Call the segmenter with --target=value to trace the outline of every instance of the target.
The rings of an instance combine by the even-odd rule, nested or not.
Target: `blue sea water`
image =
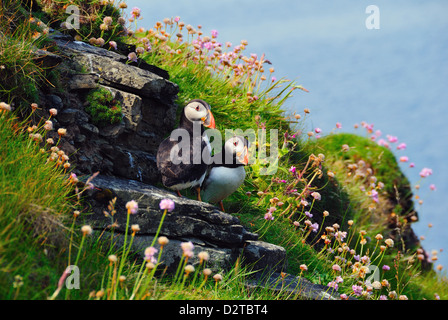
[[[275,1],[259,0],[236,1],[178,0],[151,1],[127,0],[128,6],[141,8],[143,19],[137,24],[148,29],[166,17],[180,16],[183,22],[194,25],[201,24],[206,35],[213,29],[218,30],[218,41],[236,44],[243,39],[249,42],[247,53],[265,54],[273,64],[277,78],[284,77],[295,81],[308,89],[309,93],[298,91],[287,103],[287,111],[301,113],[305,107],[311,110],[311,116],[307,121],[308,128],[320,127],[325,135],[332,130],[339,121],[342,125],[342,131],[366,134],[360,129],[354,130],[353,125],[362,121],[374,124],[374,129],[398,137],[399,141],[407,144],[406,150],[396,151],[396,156],[408,156],[410,162],[415,162],[415,168],[409,168],[408,163],[401,166],[413,185],[420,184],[421,188],[417,193],[425,203],[417,206],[419,221],[412,226],[418,236],[425,236],[422,245],[427,251],[444,249],[448,251],[448,217],[446,195],[448,191],[448,171],[445,163],[448,158],[448,32],[448,2],[443,0],[374,0],[370,1],[338,0],[333,1],[317,0],[310,1],[286,0]],[[367,5],[376,5],[379,10],[379,29],[367,29],[365,22],[370,14],[366,12]],[[436,263],[448,268],[448,252],[438,252],[439,259]],[[419,172],[424,167],[432,168],[433,175],[425,179],[419,178]],[[436,192],[429,189],[429,184],[436,184]]]

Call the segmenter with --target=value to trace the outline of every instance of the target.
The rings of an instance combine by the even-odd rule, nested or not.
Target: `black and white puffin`
[[[222,211],[225,211],[222,200],[226,198],[231,194],[237,190],[244,181],[246,174],[244,166],[248,165],[249,150],[248,152],[249,144],[247,139],[241,136],[234,136],[226,141],[220,153],[214,155],[214,161],[210,166],[208,170],[208,174],[205,179],[201,189],[202,193],[202,200],[211,203],[219,203]]]
[[[210,156],[211,148],[207,135],[204,132],[204,127],[215,129],[215,120],[208,103],[199,99],[193,99],[183,109],[178,129],[185,129],[179,133],[185,133],[180,141],[170,139],[173,134],[161,142],[158,149],[157,156],[157,166],[162,178],[162,183],[167,187],[175,191],[181,196],[179,190],[190,188],[195,188],[198,196],[198,200],[201,201],[200,187],[204,180],[207,171],[209,160],[202,158]],[[181,148],[186,145],[189,153],[183,154]],[[184,138],[190,140],[184,141]]]

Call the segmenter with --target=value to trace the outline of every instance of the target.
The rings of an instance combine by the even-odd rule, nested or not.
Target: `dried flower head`
[[[209,257],[209,253],[205,251],[200,252],[198,255],[199,260],[200,258],[200,263],[202,263],[204,261],[208,261],[210,256]]]
[[[65,136],[67,132],[67,130],[63,128],[59,128],[57,132],[60,137]]]
[[[91,226],[87,225],[83,225],[85,226],[82,226],[81,231],[83,234],[84,235],[88,235],[92,234],[93,230],[92,230]]]
[[[195,270],[194,266],[192,265],[188,265],[186,266],[185,267],[185,271],[187,275],[190,273],[194,272]]]
[[[167,237],[163,236],[162,236],[158,238],[158,242],[161,246],[165,246],[169,243],[169,239]]]

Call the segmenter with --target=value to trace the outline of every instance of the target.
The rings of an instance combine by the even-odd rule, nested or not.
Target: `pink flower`
[[[433,184],[432,184],[429,186],[430,190],[435,191],[436,190],[436,186]]]
[[[159,251],[156,248],[152,247],[147,247],[145,250],[145,261],[151,262],[155,264],[156,262],[157,264],[157,259],[153,256]]]
[[[321,131],[321,129],[319,128],[315,128],[315,132],[318,133],[322,132]]]
[[[341,268],[338,264],[334,264],[332,267],[333,270],[337,272],[340,272],[341,270]]]
[[[332,288],[337,291],[338,289],[338,284],[334,281],[332,281],[328,283],[327,286],[331,288]]]
[[[387,139],[388,139],[390,143],[394,143],[398,141],[398,138],[395,136],[387,135]]]
[[[291,173],[295,174],[296,172],[296,167],[292,166],[291,167],[289,170]]]
[[[274,220],[274,218],[271,212],[267,212],[264,217],[265,220]]]
[[[183,255],[190,258],[193,257],[193,253],[194,247],[193,243],[190,241],[186,242],[183,242],[181,243],[181,247],[183,251]]]
[[[342,124],[338,122],[336,124],[336,128],[338,128],[338,129],[342,128]]]
[[[352,288],[353,291],[356,296],[360,296],[362,294],[363,288],[361,286],[357,285],[353,285]]]
[[[137,56],[135,52],[130,52],[128,55],[128,60],[130,61],[137,62]]]
[[[135,18],[136,18],[140,17],[141,11],[141,9],[137,7],[134,7],[131,12],[132,16]]]
[[[379,202],[378,193],[376,190],[372,190],[370,195],[373,201],[377,203]]]
[[[420,173],[420,175],[422,178],[429,177],[427,176],[432,175],[432,169],[427,168],[423,168]]]
[[[133,214],[137,213],[138,207],[138,203],[136,201],[132,200],[126,203],[126,208],[128,211],[128,213]]]
[[[218,34],[218,31],[216,30],[212,30],[211,32],[212,38],[217,38]]]
[[[117,43],[114,41],[110,41],[109,43],[110,47],[115,48],[113,49],[117,50]]]
[[[406,156],[401,156],[399,160],[401,162],[408,162],[409,158]]]
[[[180,21],[180,17],[178,16],[177,15],[174,19],[175,22],[179,22]]]
[[[168,212],[170,212],[174,210],[175,206],[175,204],[173,200],[169,199],[164,199],[160,201],[159,206],[161,210],[168,210]]]
[[[388,142],[387,142],[383,139],[379,139],[377,143],[379,144],[377,145],[383,146],[387,148],[389,148],[389,146]]]
[[[378,137],[382,135],[382,134],[381,130],[376,130],[375,133],[376,136]]]
[[[415,167],[415,163],[411,162],[409,166],[411,168]]]
[[[321,196],[320,193],[316,192],[312,192],[311,195],[315,200],[321,200]]]
[[[45,122],[44,129],[48,131],[53,130],[53,125],[52,121],[48,120]]]
[[[406,149],[406,145],[407,147],[406,143],[400,143],[397,147],[398,150],[402,150]]]

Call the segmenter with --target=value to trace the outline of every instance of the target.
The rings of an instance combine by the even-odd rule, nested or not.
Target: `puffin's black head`
[[[245,137],[241,136],[234,136],[226,141],[224,145],[223,149],[225,156],[225,161],[228,161],[229,158],[236,159],[236,164],[247,165],[249,160],[249,154],[248,150],[249,146],[249,141]]]
[[[184,108],[181,120],[181,124],[185,121],[190,122],[197,121],[201,121],[204,127],[215,129],[215,120],[213,114],[211,113],[211,109],[210,105],[206,102],[202,100],[198,99],[194,99],[189,102]]]

